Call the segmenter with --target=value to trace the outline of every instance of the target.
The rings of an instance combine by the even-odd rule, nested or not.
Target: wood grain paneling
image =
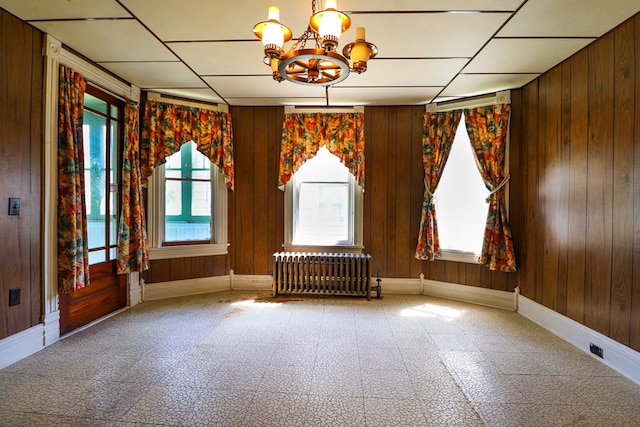
[[[41,196],[43,128],[43,107],[44,61],[42,55],[42,33],[0,9],[0,74],[2,81],[0,90],[0,170],[0,268],[0,339],[32,327],[41,321],[42,278],[41,263],[42,251],[40,231],[42,227]],[[8,216],[8,200],[12,196],[20,199],[20,216]],[[21,300],[19,305],[8,307],[9,289],[20,288]]]
[[[635,64],[634,60],[635,46],[633,21],[629,21],[614,31],[614,77],[615,81],[613,153],[613,204],[615,211],[613,227],[611,313],[610,337],[629,346],[631,295],[633,276],[633,235],[628,231],[633,229],[633,157],[629,154],[633,153],[634,138],[635,80]]]
[[[637,15],[518,91],[522,98],[512,106],[514,110],[521,110],[523,126],[512,133],[512,145],[518,144],[522,183],[520,187],[525,194],[516,210],[526,215],[525,232],[519,239],[521,267],[518,275],[522,294],[636,350],[640,350],[640,230],[640,132],[637,125],[640,121],[640,51],[640,19]]]

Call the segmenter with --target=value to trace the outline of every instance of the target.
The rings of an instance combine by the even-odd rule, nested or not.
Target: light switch
[[[9,210],[8,214],[11,215],[20,215],[20,199],[18,198],[9,198]]]

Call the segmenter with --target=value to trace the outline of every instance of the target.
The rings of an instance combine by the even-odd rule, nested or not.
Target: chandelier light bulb
[[[351,51],[351,60],[355,63],[363,61],[366,63],[369,59],[370,54],[370,50],[365,41],[365,27],[358,27],[356,30],[356,39],[354,43],[353,47]]]
[[[268,19],[264,28],[262,36],[262,41],[264,46],[270,45],[274,45],[281,49],[284,44],[285,36],[282,27],[279,21],[279,8],[274,6],[268,8]]]
[[[325,3],[325,10],[321,12],[319,22],[318,35],[322,38],[329,36],[335,37],[337,40],[343,31],[342,22],[336,8],[337,4],[336,0],[327,0]]]

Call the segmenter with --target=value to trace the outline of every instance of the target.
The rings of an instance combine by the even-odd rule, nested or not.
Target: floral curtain
[[[234,190],[233,139],[233,133],[231,115],[227,112],[221,112],[153,101],[147,101],[145,108],[144,123],[140,148],[141,173],[143,185],[147,182],[148,178],[156,167],[164,162],[167,157],[179,151],[182,145],[193,140],[196,144],[198,150],[203,154],[224,173],[226,184],[229,189]]]
[[[338,157],[354,176],[359,185],[364,189],[364,169],[365,165],[364,150],[364,113],[290,113],[285,115],[282,134],[279,173],[279,188],[283,190],[285,185],[306,160],[314,157],[319,149],[324,145],[330,152]]]
[[[58,289],[64,293],[72,293],[79,289],[89,285],[89,273],[87,227],[85,196],[83,140],[83,118],[84,94],[86,87],[86,81],[79,73],[60,65],[59,74],[58,138],[58,278]]]
[[[462,109],[453,111],[426,113],[424,119],[422,154],[425,176],[424,182],[425,186],[419,234],[415,257],[422,260],[433,260],[440,252],[434,196],[436,190],[450,152],[461,117]]]
[[[148,269],[148,260],[146,226],[142,188],[142,182],[140,169],[139,136],[139,104],[134,101],[127,100],[125,107],[125,119],[124,128],[125,138],[123,154],[121,211],[118,235],[117,258],[117,272],[121,274]]]
[[[481,255],[479,261],[493,270],[511,272],[516,270],[515,256],[511,233],[507,218],[504,186],[508,181],[509,177],[505,176],[505,154],[510,108],[510,104],[501,104],[465,110],[467,131],[473,148],[475,160],[486,187],[490,192],[488,199],[489,207]]]

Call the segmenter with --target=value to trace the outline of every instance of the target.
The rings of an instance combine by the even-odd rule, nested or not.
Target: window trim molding
[[[294,187],[294,178],[285,184],[284,199],[284,240],[283,249],[287,252],[313,252],[320,253],[324,252],[333,253],[363,253],[364,248],[363,241],[364,197],[362,188],[353,179],[353,207],[354,211],[353,216],[353,235],[354,241],[353,245],[296,245],[292,243],[294,232],[293,219]]]
[[[148,193],[148,254],[150,260],[193,257],[201,256],[222,255],[228,254],[229,243],[227,226],[228,222],[228,190],[222,173],[217,166],[213,165],[211,169],[212,199],[212,215],[214,219],[212,230],[212,243],[206,244],[201,244],[166,246],[161,246],[163,239],[163,229],[161,225],[164,221],[164,178],[165,164],[163,163],[155,169],[149,180]]]

